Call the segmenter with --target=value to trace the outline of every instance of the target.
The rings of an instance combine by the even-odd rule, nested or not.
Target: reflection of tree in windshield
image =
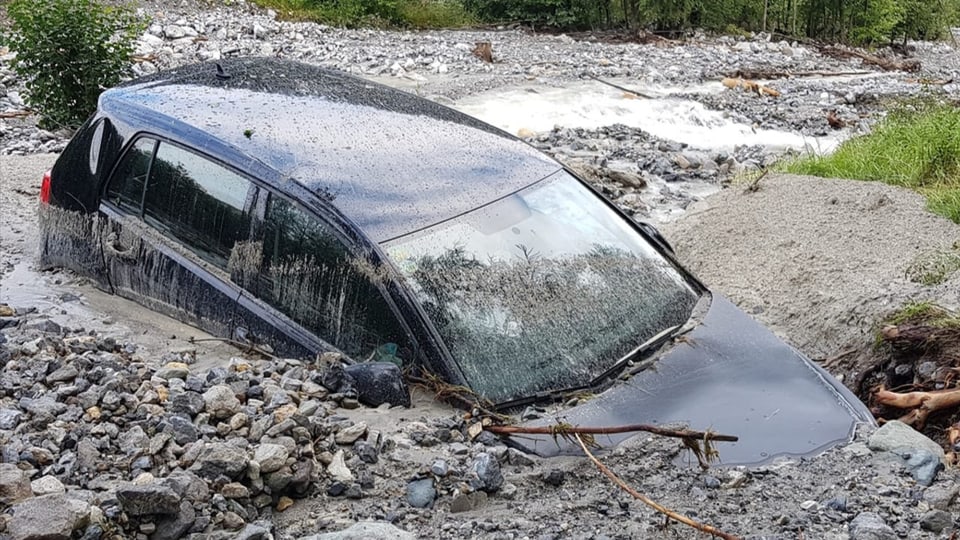
[[[560,258],[546,258],[523,246],[516,246],[516,257],[510,260],[476,260],[458,246],[438,256],[418,257],[412,276],[424,305],[473,388],[490,399],[503,400],[547,389],[555,389],[589,382],[638,345],[668,327],[686,322],[696,298],[666,262],[640,257],[624,250],[596,245],[589,252]]]

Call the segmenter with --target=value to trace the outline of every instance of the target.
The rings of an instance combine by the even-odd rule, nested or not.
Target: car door
[[[108,222],[100,243],[110,286],[115,293],[192,324],[216,335],[231,337],[236,327],[236,302],[241,288],[230,280],[231,258],[237,258],[249,236],[257,189],[248,178],[210,158],[159,138],[141,135],[127,149],[108,180],[99,210]]]
[[[364,256],[360,255],[324,221],[302,206],[276,194],[270,194],[266,199],[260,198],[262,222],[256,224],[254,250],[259,261],[258,271],[252,280],[244,280],[244,292],[239,301],[240,323],[255,333],[266,335],[273,333],[272,339],[282,343],[284,339],[293,339],[313,351],[339,351],[358,361],[373,360],[403,363],[413,361],[419,351],[407,325],[396,314],[395,306],[386,293],[386,277],[383,270]]]

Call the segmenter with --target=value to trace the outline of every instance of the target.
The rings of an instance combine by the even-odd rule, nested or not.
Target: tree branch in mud
[[[623,433],[646,432],[665,437],[680,438],[684,444],[696,457],[701,468],[708,469],[710,463],[720,456],[714,448],[711,441],[734,442],[739,440],[737,436],[718,434],[708,431],[694,431],[686,429],[674,429],[653,425],[638,424],[608,427],[588,427],[574,426],[563,422],[548,426],[516,426],[512,425],[492,426],[486,426],[485,430],[498,435],[529,434],[538,434],[551,435],[555,438],[560,437],[572,441],[574,436],[579,441],[585,441],[592,447],[599,447],[592,435],[605,435]]]
[[[874,393],[874,402],[879,405],[884,405],[904,409],[914,409],[898,420],[918,429],[922,428],[927,418],[931,413],[960,405],[960,388],[940,390],[903,393],[891,392],[880,385]]]
[[[619,487],[636,499],[670,519],[682,523],[700,531],[725,540],[740,540],[740,537],[721,531],[712,526],[701,523],[683,515],[675,512],[661,505],[632,488],[595,457],[590,451],[588,445],[579,433],[573,435],[585,454],[597,467],[600,471]]]

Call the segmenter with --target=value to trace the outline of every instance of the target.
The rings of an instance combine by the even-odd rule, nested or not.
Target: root
[[[632,488],[595,457],[591,452],[588,445],[578,432],[573,435],[585,454],[597,467],[607,477],[615,484],[636,499],[670,519],[682,523],[700,531],[725,540],[740,540],[740,537],[723,532],[710,525],[703,524],[681,514],[675,512],[661,505]]]
[[[889,406],[902,409],[913,409],[899,420],[917,429],[921,429],[931,413],[960,405],[960,388],[942,390],[899,393],[890,391],[881,386],[874,393],[874,400],[876,404]]]

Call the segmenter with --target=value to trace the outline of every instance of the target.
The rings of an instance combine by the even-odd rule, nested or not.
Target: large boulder
[[[72,532],[85,528],[89,522],[90,514],[90,507],[88,503],[59,494],[52,494],[39,497],[34,497],[12,506],[13,518],[8,522],[6,532],[12,540],[70,540]]]
[[[31,488],[31,483],[29,475],[24,471],[20,470],[16,465],[9,463],[0,463],[0,506],[7,506],[23,500],[32,497],[34,494]]]

